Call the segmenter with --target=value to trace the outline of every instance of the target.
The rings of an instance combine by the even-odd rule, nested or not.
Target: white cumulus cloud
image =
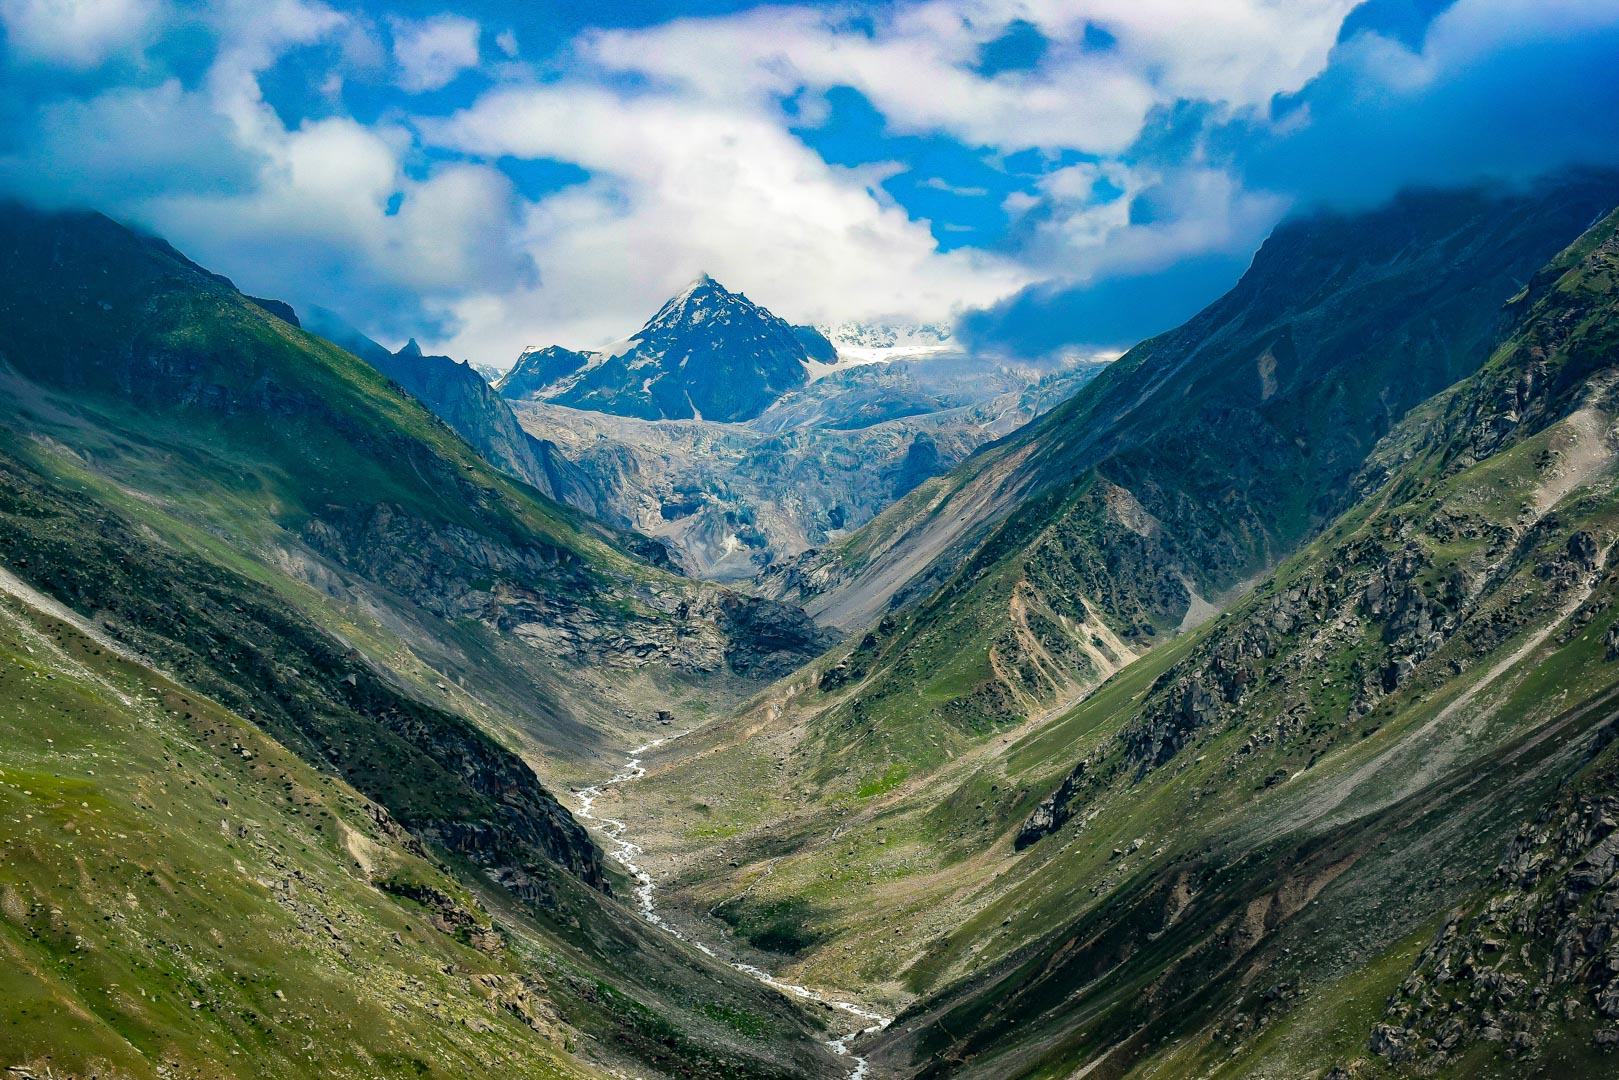
[[[928,229],[878,193],[879,171],[834,168],[771,120],[747,112],[661,97],[623,97],[602,89],[569,84],[500,89],[445,121],[423,126],[428,142],[483,157],[564,158],[590,170],[592,179],[539,200],[525,214],[524,243],[539,275],[539,287],[498,296],[474,295],[454,309],[466,324],[452,346],[477,355],[515,355],[514,346],[555,342],[578,347],[597,345],[635,329],[682,281],[705,271],[792,320],[895,314],[948,316],[954,309],[1003,297],[1030,279],[1005,258],[970,250],[940,254]]]
[[[870,33],[849,27],[846,8],[766,7],[725,17],[680,20],[655,27],[596,33],[584,42],[585,54],[609,69],[641,74],[714,100],[757,100],[840,86],[853,87],[870,99],[894,131],[942,131],[971,144],[1014,150],[1032,147],[1068,147],[1104,154],[1121,152],[1135,139],[1152,109],[1186,97],[1243,109],[1263,106],[1277,93],[1296,90],[1324,68],[1344,17],[1359,0],[1223,0],[1219,3],[1189,3],[1184,0],[932,0],[880,9]],[[1032,24],[1051,45],[1038,67],[986,75],[977,70],[981,50],[1016,22]],[[1095,26],[1114,39],[1107,49],[1087,44],[1087,28]]]
[[[477,66],[480,59],[479,41],[482,27],[475,21],[459,15],[443,14],[419,21],[396,19],[391,21],[394,57],[399,69],[399,84],[404,90],[414,93],[436,90],[446,86],[464,71]]]
[[[80,69],[94,67],[119,54],[137,52],[148,41],[158,6],[153,0],[0,0],[0,23],[4,26],[9,47],[30,60]]]

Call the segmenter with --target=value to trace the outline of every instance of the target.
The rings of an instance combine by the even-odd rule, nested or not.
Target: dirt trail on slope
[[[1609,416],[1591,406],[1587,405],[1570,414],[1564,422],[1569,440],[1560,450],[1556,463],[1550,467],[1537,487],[1533,499],[1535,521],[1540,520],[1574,491],[1593,481],[1599,473],[1615,462],[1615,451],[1608,438]],[[1599,388],[1593,388],[1593,394],[1607,388],[1606,382]]]
[[[1393,759],[1411,757],[1419,743],[1438,733],[1447,736],[1421,758],[1419,767],[1376,801],[1379,807],[1390,804],[1428,784],[1453,763],[1462,751],[1461,740],[1480,727],[1494,709],[1486,707],[1479,714],[1465,717],[1458,731],[1445,730],[1486,691],[1527,659],[1589,599],[1607,572],[1604,568],[1615,541],[1610,539],[1600,546],[1595,569],[1559,607],[1556,614],[1428,720],[1339,779],[1312,794],[1307,803],[1259,832],[1266,841],[1315,822],[1327,828],[1345,823],[1345,815],[1332,816],[1359,788],[1376,778]],[[1536,485],[1530,499],[1533,510],[1523,524],[1524,531],[1539,523],[1571,494],[1592,483],[1619,460],[1608,438],[1609,416],[1587,404],[1565,419],[1566,428],[1557,434],[1559,455]]]

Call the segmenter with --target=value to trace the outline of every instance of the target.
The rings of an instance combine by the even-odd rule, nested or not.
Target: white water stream
[[[854,1003],[833,999],[805,986],[784,982],[757,966],[724,958],[705,943],[690,938],[658,914],[655,904],[655,882],[647,871],[635,861],[643,849],[624,837],[628,826],[621,820],[599,816],[594,812],[595,804],[606,788],[639,780],[648,774],[642,763],[642,755],[685,735],[690,731],[653,740],[632,750],[625,766],[602,784],[586,787],[575,792],[580,818],[594,825],[610,844],[611,852],[629,874],[634,883],[633,891],[637,907],[646,920],[706,955],[725,962],[734,969],[791,996],[821,1003],[860,1019],[860,1026],[825,1043],[834,1053],[851,1061],[852,1067],[847,1080],[864,1080],[868,1075],[868,1061],[850,1050],[849,1044],[859,1036],[884,1029],[893,1019]]]

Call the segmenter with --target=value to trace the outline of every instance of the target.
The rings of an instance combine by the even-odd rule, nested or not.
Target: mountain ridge
[[[1104,460],[1111,452],[1106,443],[1129,438],[1139,446],[1144,437],[1122,424],[1138,406],[1171,382],[1171,368],[1142,366],[1158,353],[1177,348],[1176,334],[1196,335],[1209,320],[1229,317],[1239,304],[1254,302],[1259,285],[1253,267],[1243,283],[1179,329],[1138,344],[1084,391],[1039,421],[984,449],[962,471],[977,467],[995,478],[1000,490],[979,497],[985,509],[968,511],[960,525],[980,530],[979,517],[995,521],[1021,500],[1062,483],[1081,461]],[[954,528],[931,535],[960,516],[941,512],[951,502],[969,498],[956,482],[943,477],[880,517],[865,533],[783,572],[793,579],[766,582],[769,595],[796,596],[835,623],[851,629],[871,621],[894,597],[936,586],[951,570],[945,562],[922,576],[932,556],[963,536]],[[1567,211],[1566,232],[1590,225],[1613,174],[1577,171],[1550,182],[1542,193],[1476,189],[1456,204],[1445,191],[1409,192],[1375,215],[1385,236],[1381,259],[1392,260],[1418,228],[1454,247],[1481,241],[1466,234],[1464,216],[1484,214],[1491,202],[1550,205],[1559,193],[1583,189],[1587,194]],[[1338,246],[1355,244],[1352,228],[1332,225],[1356,220],[1355,216],[1329,213],[1284,223],[1255,256],[1256,269],[1271,263],[1269,284],[1285,295],[1324,286],[1344,269],[1329,250],[1308,274],[1292,266],[1282,244],[1309,244],[1316,230],[1339,227]],[[1291,366],[1277,364],[1291,346],[1288,326],[1247,328],[1255,343],[1235,335],[1226,348],[1252,348],[1249,371],[1230,371],[1213,391],[1232,393],[1236,380],[1250,380],[1258,393],[1241,392],[1249,399],[1280,392],[1286,402]],[[1517,259],[1516,274],[1499,274],[1488,307],[1511,295],[1553,251],[1538,250]],[[1454,381],[1452,367],[1444,367],[1424,387],[1431,393]],[[1443,284],[1436,275],[1417,276],[1427,296],[1437,295]],[[1421,219],[1430,210],[1449,215],[1450,227]],[[1208,363],[1198,350],[1182,347],[1183,362]],[[1380,288],[1375,264],[1366,263],[1368,290]],[[844,604],[838,593],[859,591],[863,598],[857,605]],[[1430,350],[1469,355],[1466,347],[1430,345]],[[1348,339],[1328,324],[1323,340]],[[1270,437],[1284,447],[1289,433],[1279,431]],[[889,562],[918,563],[888,573]],[[1458,308],[1466,297],[1450,296],[1443,302]],[[1387,408],[1374,400],[1369,411],[1374,416]],[[1505,232],[1499,242],[1515,242]],[[1256,342],[1268,332],[1274,340]]]
[[[390,351],[326,308],[314,308],[304,318],[304,328],[355,354],[405,389],[463,437],[491,464],[529,483],[545,495],[602,519],[601,495],[553,442],[526,431],[486,378],[471,365],[443,355],[426,355],[413,337],[397,352]],[[639,554],[667,567],[671,564],[656,544],[642,544],[630,539]]]

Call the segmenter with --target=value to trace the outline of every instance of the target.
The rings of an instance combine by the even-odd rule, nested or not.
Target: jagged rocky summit
[[[836,362],[836,349],[817,329],[796,327],[704,274],[667,302],[635,335],[602,350],[578,352],[555,346],[527,350],[494,387],[507,400],[555,403],[581,409],[644,419],[701,419],[741,422],[756,417],[786,392],[809,382],[812,365]]]

